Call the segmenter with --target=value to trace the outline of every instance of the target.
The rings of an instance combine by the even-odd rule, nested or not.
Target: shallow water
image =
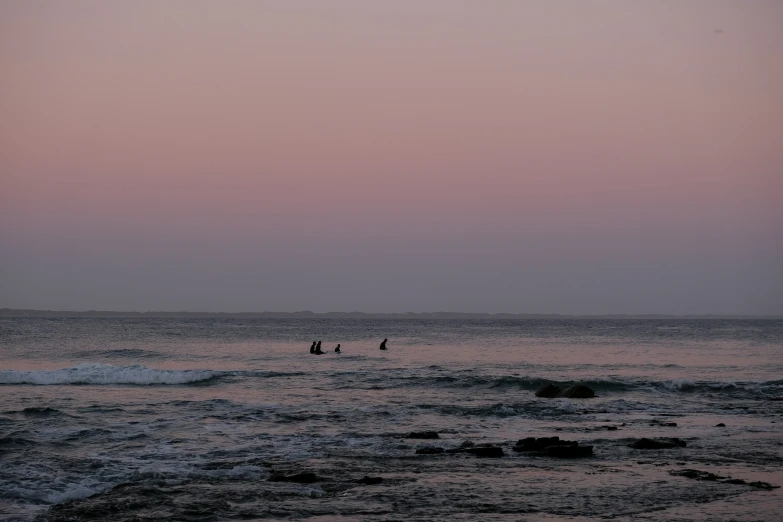
[[[284,518],[379,520],[425,519],[574,520],[610,517],[644,520],[774,520],[783,509],[781,489],[763,490],[743,484],[696,480],[669,473],[690,468],[746,480],[783,484],[783,402],[770,400],[783,396],[783,320],[414,320],[103,318],[0,318],[0,519],[148,519],[197,520]],[[594,458],[561,460],[510,451],[519,438],[552,435],[594,446]],[[452,449],[464,441],[502,444],[506,456],[487,460],[466,454],[415,455],[416,448],[431,445]],[[533,394],[545,382],[588,384],[600,396],[593,399],[541,399]],[[633,450],[627,445],[642,436],[684,438],[688,447],[665,450]],[[320,480],[309,484],[268,481],[274,473],[316,472]],[[427,441],[402,438],[409,431],[437,430],[440,440]],[[327,355],[309,355],[311,341],[321,339]],[[382,477],[381,484],[365,485],[355,481],[365,476]],[[389,337],[389,352],[377,350],[382,338]],[[342,354],[331,352],[341,342]]]

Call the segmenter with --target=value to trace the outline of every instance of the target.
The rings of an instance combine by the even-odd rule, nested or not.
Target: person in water
[[[321,350],[321,341],[318,341],[315,348],[315,354],[323,354],[326,353]]]
[[[340,346],[342,345],[338,344],[334,350],[335,353],[341,353],[340,350]]]
[[[381,344],[380,345],[380,350],[387,350],[386,344],[388,339],[385,338]]]
[[[316,341],[313,341],[313,342],[310,348],[310,354],[314,354],[315,353],[316,345]]]

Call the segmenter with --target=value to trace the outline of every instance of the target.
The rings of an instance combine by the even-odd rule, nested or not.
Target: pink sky
[[[478,311],[589,313],[783,313],[783,13],[783,3],[774,1],[401,1],[397,2],[193,1],[10,1],[0,5],[0,306],[75,309]]]

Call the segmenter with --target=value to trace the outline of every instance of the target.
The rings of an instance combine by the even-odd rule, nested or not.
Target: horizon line
[[[91,310],[61,310],[10,308],[0,308],[0,316],[23,316],[112,317],[156,316],[177,317],[200,317],[219,316],[224,317],[313,318],[418,318],[517,318],[641,318],[682,319],[704,318],[721,319],[783,319],[782,314],[716,314],[702,313],[680,314],[652,313],[638,313],[568,314],[547,312],[527,313],[505,312],[467,312],[447,311],[425,312],[381,312],[345,311],[316,312],[305,310],[291,312],[273,311],[216,312],[212,311],[189,311],[183,310],[171,311],[157,310],[143,311]]]

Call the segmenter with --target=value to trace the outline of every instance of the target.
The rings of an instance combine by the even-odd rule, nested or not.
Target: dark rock
[[[678,438],[658,439],[641,438],[629,446],[635,449],[666,449],[686,446],[686,442]]]
[[[424,447],[416,450],[416,454],[428,455],[437,454],[441,454],[445,452],[444,448],[438,447]]]
[[[53,408],[47,407],[27,407],[22,410],[22,413],[26,416],[45,416],[61,414],[59,410]]]
[[[724,427],[726,426],[725,423],[720,423],[715,426],[717,427]]]
[[[550,446],[545,449],[548,456],[556,458],[581,458],[588,457],[593,455],[593,446],[580,446],[576,443],[572,445],[564,445]]]
[[[379,477],[372,477],[366,476],[361,479],[357,480],[358,483],[367,485],[371,485],[378,484],[382,482],[383,482],[383,478]]]
[[[543,452],[546,448],[552,446],[577,444],[569,441],[561,441],[557,435],[552,437],[543,437],[537,438],[531,437],[518,440],[513,450],[519,452],[527,452],[534,451]]]
[[[677,476],[681,476],[697,480],[717,482],[728,484],[741,485],[745,485],[756,488],[769,490],[781,487],[765,482],[758,481],[756,482],[747,482],[742,479],[733,479],[729,477],[723,477],[714,473],[691,469],[684,469],[682,470],[673,470],[669,472],[672,475]]]
[[[682,470],[676,470],[670,471],[670,474],[676,476],[681,476],[689,478],[697,479],[702,472],[698,470],[690,469],[684,469]]]
[[[558,396],[561,392],[561,388],[552,384],[545,384],[538,389],[535,393],[536,397],[550,398],[554,398]]]
[[[594,398],[595,394],[593,390],[587,386],[581,385],[576,385],[568,388],[560,392],[556,397],[571,398]]]
[[[306,483],[313,483],[319,480],[317,476],[313,473],[309,472],[304,472],[296,474],[287,476],[281,473],[276,473],[268,480],[275,482],[283,482]]]
[[[780,486],[770,484],[770,483],[759,481],[754,481],[756,482],[751,482],[746,484],[748,485],[755,488],[769,490],[773,489],[780,488]]]
[[[670,471],[670,474],[676,476],[681,476],[697,480],[716,481],[723,478],[713,473],[692,469],[685,469],[683,470],[678,470]]]
[[[463,441],[458,447],[445,450],[448,453],[462,453],[467,452],[471,448],[475,447],[474,443],[470,441]]]
[[[517,452],[531,452],[541,454],[556,458],[581,458],[593,455],[593,446],[579,446],[579,442],[560,440],[558,436],[550,437],[531,438],[520,439],[512,449]]]
[[[502,457],[504,454],[502,448],[492,443],[486,443],[477,445],[469,441],[464,441],[460,446],[445,450],[446,453],[454,454],[457,453],[469,453],[481,457]]]
[[[497,446],[479,446],[467,448],[463,451],[472,454],[478,457],[493,458],[503,457],[504,453],[502,448]]]
[[[529,447],[535,445],[536,439],[535,437],[527,437],[529,438],[519,439],[515,445],[515,447]],[[559,437],[554,437],[557,438],[559,441]]]
[[[421,432],[411,432],[406,435],[405,438],[414,439],[438,439],[440,438],[437,432],[433,431],[423,431]]]

